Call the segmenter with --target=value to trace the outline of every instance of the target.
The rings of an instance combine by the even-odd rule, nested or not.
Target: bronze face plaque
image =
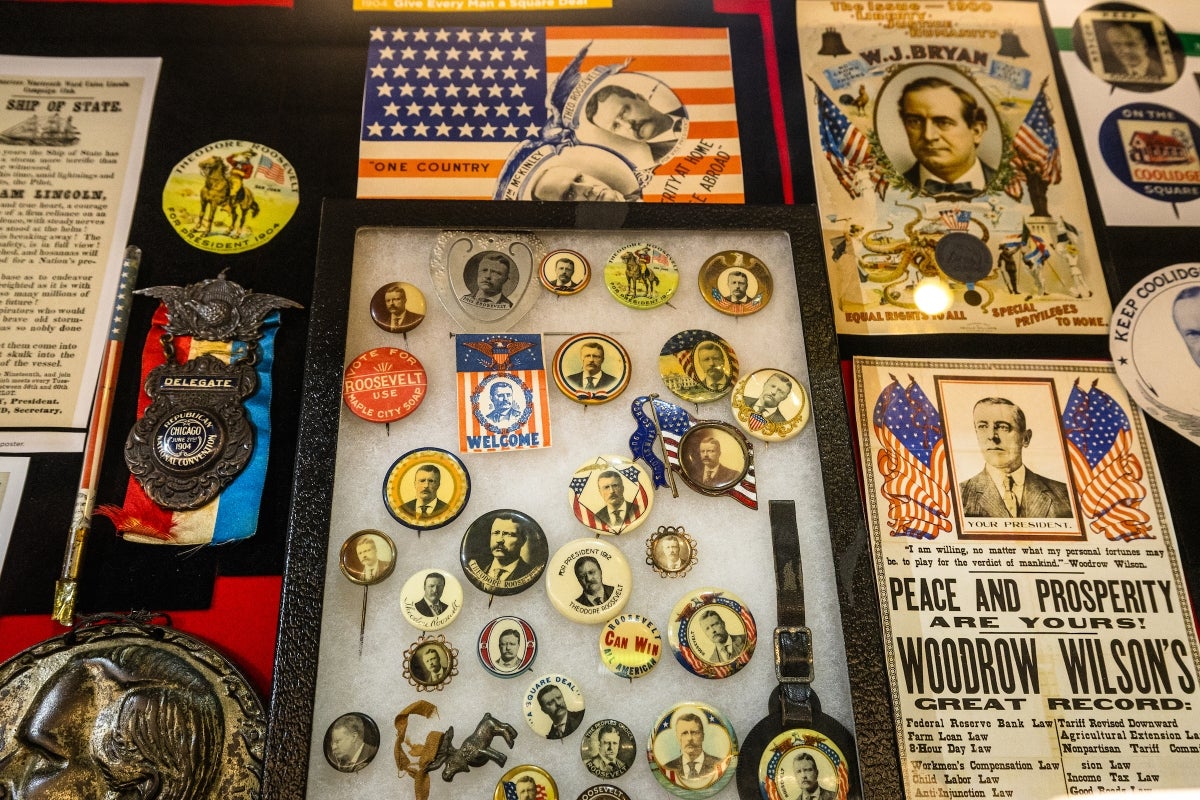
[[[55,800],[117,796],[130,787],[162,787],[162,792],[141,795],[146,797],[171,796],[203,799],[259,796],[266,721],[261,702],[242,674],[220,654],[199,641],[170,628],[125,618],[117,622],[78,628],[62,636],[39,643],[0,665],[0,754],[0,786],[8,798],[46,797]],[[48,754],[44,743],[53,742],[54,752]]]

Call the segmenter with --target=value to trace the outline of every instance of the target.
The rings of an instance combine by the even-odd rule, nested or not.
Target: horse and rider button
[[[615,299],[627,307],[638,309],[651,309],[666,304],[676,291],[679,281],[679,271],[675,261],[665,250],[657,245],[643,242],[636,242],[625,246],[615,252],[606,263],[603,276],[606,287]]]

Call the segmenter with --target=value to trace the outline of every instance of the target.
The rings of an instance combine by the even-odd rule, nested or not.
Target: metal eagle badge
[[[143,386],[152,402],[129,434],[125,449],[126,464],[149,498],[162,507],[174,511],[199,508],[212,500],[245,468],[253,453],[255,433],[243,403],[259,388],[256,367],[260,357],[258,345],[265,317],[275,309],[301,307],[297,303],[275,295],[255,293],[225,279],[223,271],[219,277],[184,286],[153,287],[136,292],[157,298],[166,305],[168,321],[160,338],[165,362],[149,370]],[[190,337],[189,354],[181,364],[175,337]],[[211,351],[205,343],[220,343]]]

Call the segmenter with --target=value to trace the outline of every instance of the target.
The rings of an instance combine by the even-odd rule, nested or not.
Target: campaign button
[[[568,295],[575,294],[583,290],[590,280],[591,274],[590,264],[584,256],[572,250],[560,249],[551,252],[542,260],[539,275],[542,285],[548,290],[559,295]]]
[[[391,422],[408,416],[420,405],[428,390],[425,370],[417,358],[403,349],[391,347],[380,347],[361,353],[344,369],[343,400],[352,413],[364,419],[376,422]]]
[[[614,719],[604,719],[592,724],[584,734],[581,746],[581,757],[585,766],[592,775],[605,779],[613,779],[621,776],[631,767],[636,757],[637,747],[632,731],[623,723]]]
[[[339,566],[344,575],[353,583],[366,586],[377,584],[392,574],[396,563],[397,555],[395,546],[391,538],[381,531],[372,529],[366,529],[354,533],[344,541],[340,549]]]
[[[488,622],[480,632],[477,644],[477,653],[484,668],[493,675],[503,678],[515,677],[530,668],[537,654],[537,637],[531,625],[522,618],[514,616],[500,616]]]
[[[410,576],[401,589],[401,609],[406,620],[415,627],[422,630],[437,630],[448,626],[462,610],[463,594],[461,583],[448,572],[437,569],[423,569]]]
[[[648,537],[646,544],[646,561],[660,576],[673,578],[685,576],[698,559],[698,545],[682,526],[661,526]]]
[[[784,371],[775,369],[759,369],[739,381],[731,394],[731,408],[735,418],[741,428],[754,437],[765,441],[784,441],[797,435],[806,425],[811,415],[811,406],[803,386],[796,378]]]
[[[546,589],[551,603],[559,612],[572,621],[584,623],[602,623],[617,616],[627,603],[632,586],[631,570],[623,554],[610,540],[594,537],[574,540],[562,546],[550,559],[547,572]]]
[[[526,721],[536,734],[550,740],[563,739],[572,734],[579,726],[585,714],[585,704],[583,695],[575,681],[561,674],[548,674],[540,677],[531,684],[525,693],[523,707]]]
[[[390,514],[404,526],[420,531],[436,529],[447,525],[462,513],[470,496],[471,485],[470,476],[461,460],[447,451],[437,448],[418,448],[402,455],[394,462],[385,475],[383,485],[383,500]]]
[[[762,261],[752,254],[738,250],[721,251],[707,259],[699,270],[698,279],[701,294],[708,304],[722,313],[739,316],[755,313],[765,307],[772,297],[773,281],[770,271]]]
[[[421,636],[404,654],[403,676],[419,691],[441,691],[458,673],[457,650],[448,643],[442,635],[433,637]]]
[[[498,782],[492,800],[541,800],[559,800],[558,788],[552,776],[543,768],[526,764],[509,769]]]
[[[689,329],[673,335],[660,349],[659,360],[660,375],[669,390],[682,399],[696,403],[710,402],[728,394],[739,377],[739,366],[736,354],[729,343],[714,333],[699,329]]]
[[[460,548],[460,563],[467,579],[486,594],[504,596],[520,593],[532,586],[542,574],[548,557],[548,547],[545,534],[536,521],[525,513],[509,509],[501,509],[484,513],[470,525],[464,534]]]
[[[736,595],[721,589],[703,588],[687,594],[673,608],[668,629],[668,642],[680,664],[695,675],[711,679],[726,678],[740,670],[752,657],[757,641],[756,626],[751,612]]]
[[[634,529],[648,517],[653,504],[654,488],[652,475],[626,456],[604,455],[588,460],[576,470],[570,481],[568,498],[574,515],[585,527],[602,534],[619,535]]]
[[[360,712],[349,712],[339,716],[328,727],[324,737],[323,752],[328,763],[336,770],[346,773],[352,773],[360,771],[372,761],[378,751],[380,740],[380,735],[377,725],[370,716]]]
[[[725,715],[713,706],[697,702],[685,702],[674,705],[655,721],[647,745],[647,754],[653,774],[661,786],[676,796],[693,800],[700,800],[716,794],[728,784],[736,770],[738,758],[738,742],[732,726]]]
[[[662,639],[658,629],[651,620],[639,614],[622,614],[608,621],[601,630],[598,641],[601,660],[605,667],[619,677],[631,679],[647,675],[660,661]]]
[[[612,296],[625,306],[637,309],[651,309],[666,304],[678,288],[679,276],[678,267],[670,254],[657,245],[637,241],[618,250],[607,260],[603,275],[606,286]]]
[[[397,281],[384,284],[373,294],[370,304],[370,315],[375,324],[383,330],[392,333],[404,333],[418,326],[424,319],[426,312],[426,303],[423,293],[415,286],[406,282]]]
[[[630,800],[629,795],[615,785],[602,784],[585,789],[576,800]]]
[[[553,359],[553,372],[558,389],[573,401],[584,404],[596,404],[608,402],[618,396],[628,385],[631,373],[631,363],[629,354],[621,344],[611,337],[596,333],[583,333],[568,338],[557,350]]]

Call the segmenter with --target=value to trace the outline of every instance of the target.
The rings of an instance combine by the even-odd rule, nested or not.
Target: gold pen
[[[92,519],[97,481],[103,455],[124,342],[126,335],[133,288],[136,283],[142,252],[140,248],[130,244],[124,251],[119,285],[116,294],[106,347],[103,356],[87,433],[79,488],[59,578],[56,583],[52,617],[61,624],[69,627],[73,623],[79,576],[82,568],[84,550]]]

